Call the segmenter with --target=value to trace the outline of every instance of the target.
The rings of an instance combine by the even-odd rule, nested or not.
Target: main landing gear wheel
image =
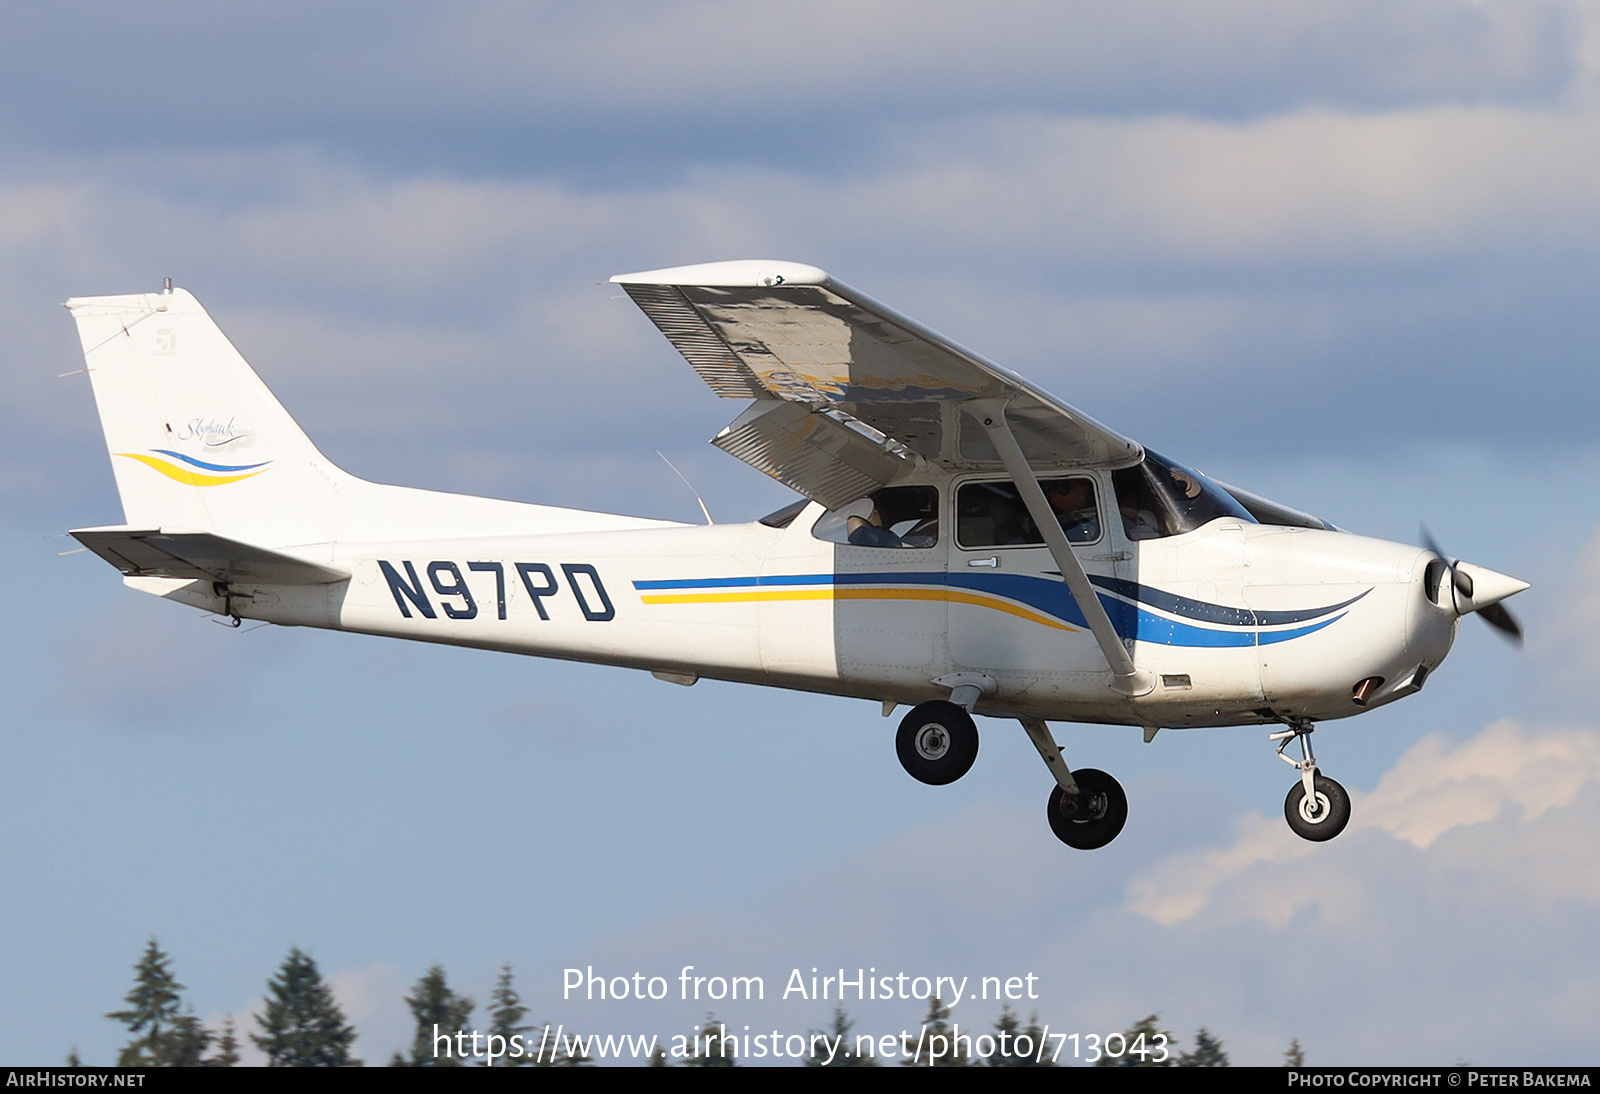
[[[1351,808],[1349,796],[1341,784],[1332,779],[1318,775],[1314,779],[1314,797],[1308,799],[1303,783],[1297,782],[1291,788],[1285,800],[1285,816],[1288,824],[1295,833],[1306,840],[1319,842],[1331,840],[1343,831],[1350,818]]]
[[[1128,810],[1126,795],[1119,783],[1107,773],[1094,769],[1080,769],[1071,774],[1080,791],[1075,809],[1068,809],[1066,795],[1059,785],[1053,788],[1049,799],[1048,816],[1051,829],[1059,840],[1076,849],[1091,850],[1105,846],[1114,840],[1125,824]]]
[[[949,701],[937,700],[922,703],[912,709],[901,722],[896,739],[897,756],[907,772],[921,782],[932,785],[945,785],[960,779],[972,766],[977,756],[979,739],[975,723],[966,710]]]

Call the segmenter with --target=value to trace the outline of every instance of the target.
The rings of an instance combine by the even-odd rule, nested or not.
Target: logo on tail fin
[[[117,453],[116,455],[138,461],[177,482],[193,486],[218,486],[236,482],[262,474],[273,461],[242,465],[229,465],[206,462],[169,450],[162,449],[143,453]]]
[[[237,447],[250,447],[254,442],[255,434],[249,431],[239,432],[234,429],[235,419],[231,418],[225,422],[216,419],[194,418],[175,436],[178,441],[197,441],[208,449],[224,449],[231,452]]]

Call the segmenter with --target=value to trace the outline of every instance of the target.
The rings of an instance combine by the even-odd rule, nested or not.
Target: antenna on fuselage
[[[704,502],[690,482],[674,464],[658,449],[657,454],[691,491],[704,516],[708,527],[715,524]]]

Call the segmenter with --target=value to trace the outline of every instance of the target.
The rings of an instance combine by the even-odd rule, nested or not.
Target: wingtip
[[[772,287],[784,285],[821,285],[829,280],[828,274],[816,266],[779,260],[756,259],[705,263],[615,275],[608,280],[614,284],[678,285],[727,288],[750,287]]]

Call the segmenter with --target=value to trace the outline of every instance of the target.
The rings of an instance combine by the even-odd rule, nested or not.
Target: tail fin
[[[339,489],[354,480],[326,461],[190,292],[172,288],[162,293],[70,299],[65,305],[76,319],[127,525],[195,529],[269,547],[328,542],[336,538]]]

